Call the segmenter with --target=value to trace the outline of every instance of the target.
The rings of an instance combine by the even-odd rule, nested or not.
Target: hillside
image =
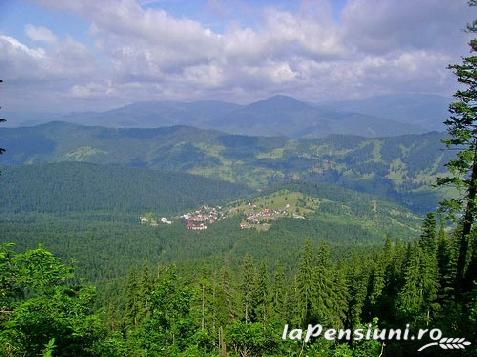
[[[166,173],[144,169],[123,167],[115,165],[101,165],[77,162],[64,162],[49,164],[2,168],[2,185],[0,185],[0,213],[5,214],[45,213],[64,214],[75,212],[83,212],[102,211],[110,215],[114,213],[138,214],[144,210],[153,210],[161,214],[173,214],[206,203],[218,203],[249,195],[252,191],[245,186],[181,173]]]
[[[443,135],[435,132],[426,134],[372,139],[353,136],[332,136],[321,139],[310,139],[292,140],[281,137],[251,137],[225,134],[217,131],[181,126],[151,129],[90,127],[61,122],[53,122],[39,126],[20,128],[0,128],[1,143],[9,150],[0,159],[0,163],[11,165],[68,161],[82,161],[105,164],[117,164],[200,175],[248,185],[254,188],[264,189],[271,183],[281,183],[296,180],[315,182],[327,182],[393,199],[421,212],[434,208],[437,200],[430,187],[436,176],[444,171],[443,165],[454,153],[444,150],[441,141]]]
[[[333,186],[304,184],[293,184],[281,190],[246,198],[238,195],[248,193],[229,184],[219,191],[210,192],[211,180],[180,175],[171,175],[168,182],[161,173],[151,175],[150,171],[81,163],[63,163],[38,166],[30,166],[6,171],[5,176],[10,189],[1,188],[3,200],[0,206],[0,242],[14,241],[19,249],[36,246],[40,243],[60,256],[79,260],[80,275],[94,281],[123,276],[131,267],[146,263],[166,263],[189,264],[193,262],[220,261],[228,258],[235,266],[247,252],[259,259],[272,263],[278,260],[292,267],[305,240],[326,241],[343,254],[349,249],[372,248],[383,243],[385,237],[405,241],[416,237],[419,231],[420,218],[401,206],[364,194]],[[183,220],[177,216],[204,204],[213,205],[220,201],[227,213],[225,218],[209,225],[207,230],[198,232],[187,230]],[[267,222],[270,226],[266,229],[241,229],[240,224],[251,212],[263,210],[286,210],[286,213]],[[159,217],[165,215],[173,216],[173,223],[151,226],[139,223],[139,215],[146,210]],[[144,189],[135,189],[140,183],[144,183]],[[223,198],[229,194],[229,200]],[[153,188],[160,185],[160,190]]]
[[[239,215],[242,219],[242,228],[266,231],[278,222],[285,219],[302,222],[306,225],[311,221],[321,221],[317,226],[322,227],[324,223],[331,226],[338,222],[345,222],[378,232],[392,235],[401,232],[400,236],[412,236],[417,230],[420,219],[406,209],[395,204],[349,190],[328,185],[311,185],[302,183],[289,185],[285,188],[267,195],[257,197],[253,199],[234,202],[229,211],[231,215]]]

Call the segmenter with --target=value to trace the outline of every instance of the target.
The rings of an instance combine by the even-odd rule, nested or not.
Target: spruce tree
[[[400,315],[405,320],[412,318],[418,320],[423,317],[420,315],[424,302],[423,295],[424,291],[423,290],[421,272],[421,259],[422,251],[418,244],[409,249],[405,273],[405,283],[397,298],[397,309]]]
[[[333,288],[335,291],[334,297],[333,312],[333,318],[336,324],[333,326],[342,327],[346,318],[346,314],[350,297],[347,281],[346,266],[341,263],[336,267],[333,282]]]
[[[331,326],[340,326],[343,319],[346,306],[346,301],[347,291],[343,290],[339,290],[336,278],[337,276],[335,267],[331,263],[331,255],[329,246],[321,241],[320,243],[317,255],[317,264],[315,270],[316,292],[314,306],[314,312],[320,322],[327,323]],[[342,282],[339,281],[340,288],[342,288]]]
[[[356,328],[361,322],[362,315],[365,302],[367,295],[367,290],[369,278],[369,270],[365,267],[370,263],[361,257],[353,257],[349,264],[348,275],[347,277],[349,289],[349,300],[346,323],[346,328]]]
[[[372,267],[370,274],[368,294],[368,299],[366,309],[366,321],[371,321],[372,318],[379,316],[381,320],[393,320],[392,309],[389,309],[399,289],[397,287],[399,284],[398,280],[402,273],[401,265],[398,253],[399,246],[394,243],[387,236],[383,249],[372,262],[369,262],[369,266]]]
[[[466,267],[469,260],[469,248],[470,234],[474,226],[477,204],[476,200],[477,192],[477,55],[477,39],[473,38],[469,43],[471,55],[463,58],[462,63],[448,66],[456,74],[458,82],[464,87],[454,94],[455,100],[449,107],[450,117],[443,123],[447,126],[448,138],[443,141],[450,148],[458,151],[455,158],[446,164],[451,176],[437,179],[437,185],[450,185],[456,188],[461,193],[459,197],[443,201],[442,208],[461,217],[460,222],[461,227],[459,237],[459,245],[457,261],[455,287],[459,293],[469,288],[469,284],[465,288],[466,274]],[[467,25],[467,32],[473,34],[477,33],[477,19],[475,21]],[[469,0],[469,6],[477,6],[477,0]]]
[[[432,317],[433,313],[437,308],[436,304],[438,287],[439,286],[438,279],[437,259],[435,253],[431,256],[419,243],[412,245],[411,244],[406,266],[404,284],[397,298],[397,307],[402,318],[409,319],[413,319],[417,322],[419,321],[428,323]]]
[[[268,319],[269,305],[269,278],[267,266],[265,263],[261,263],[259,267],[257,280],[256,299],[255,315],[260,322],[266,323]]]
[[[437,255],[439,275],[439,300],[441,304],[447,304],[451,301],[454,300],[456,268],[456,247],[455,240],[448,237],[442,226],[441,226],[438,233],[437,246]]]
[[[214,292],[214,312],[215,310],[214,326],[219,329],[223,328],[227,323],[235,318],[234,301],[233,290],[231,284],[231,279],[229,269],[227,262],[226,261],[220,272],[220,278],[219,283],[216,288]]]
[[[300,315],[302,324],[305,325],[311,322],[312,317],[313,303],[315,299],[316,287],[315,280],[314,263],[313,265],[314,257],[312,243],[309,239],[305,241],[304,249],[297,276],[297,285],[299,296]]]
[[[431,316],[431,310],[436,310],[438,307],[437,302],[439,283],[439,273],[437,249],[436,224],[435,213],[428,213],[423,223],[421,236],[418,243],[422,250],[421,267],[422,265],[422,279],[427,284],[424,293],[427,311],[426,314],[426,321],[429,323]]]
[[[202,269],[199,274],[197,278],[197,285],[195,289],[195,309],[199,319],[202,333],[213,319],[212,315],[213,313],[213,302],[214,290],[213,283],[209,276],[210,272]]]
[[[252,257],[248,253],[244,258],[242,265],[242,272],[241,287],[242,299],[244,318],[246,323],[253,322],[255,321],[255,313],[257,288],[256,281],[257,281],[255,268]]]
[[[421,247],[424,251],[430,255],[435,255],[437,250],[436,229],[436,219],[434,213],[428,213],[423,223],[421,236],[420,237],[419,243]]]
[[[126,298],[125,321],[127,327],[136,327],[139,322],[138,317],[140,313],[139,310],[140,298],[139,293],[139,280],[140,276],[138,271],[134,270],[129,273],[126,281],[125,292]]]
[[[150,313],[150,299],[151,293],[154,288],[154,284],[153,279],[150,273],[147,265],[144,265],[139,273],[138,280],[136,288],[136,297],[137,295],[136,305],[137,321],[143,321],[148,317]]]
[[[287,317],[287,296],[288,298],[286,279],[283,265],[279,264],[275,269],[272,286],[271,295],[272,311],[274,315],[275,321],[285,322]]]

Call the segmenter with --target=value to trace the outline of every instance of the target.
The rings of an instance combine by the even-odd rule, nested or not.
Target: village
[[[252,211],[248,213],[246,218],[240,223],[240,229],[250,229],[254,228],[258,230],[265,231],[271,227],[270,222],[271,221],[281,218],[290,217],[297,219],[305,219],[305,217],[294,213],[290,212],[290,204],[286,204],[286,206],[281,210],[266,208],[257,211],[257,205],[250,203],[248,204],[252,209]]]
[[[205,230],[208,228],[208,224],[212,224],[223,219],[227,217],[226,211],[224,210],[222,206],[212,207],[207,206],[209,205],[204,205],[197,210],[192,212],[187,213],[180,217],[183,219],[183,220],[187,229],[189,230],[198,231]]]
[[[183,222],[187,230],[196,231],[202,231],[208,229],[208,226],[227,217],[227,213],[222,206],[211,207],[207,205],[204,205],[197,209],[197,210],[186,213],[181,216],[168,219],[165,216],[159,219],[154,217],[154,213],[146,213],[139,218],[141,224],[148,225],[154,227],[158,227],[162,224],[170,225],[176,220]]]
[[[188,212],[180,216],[169,218],[164,217],[160,218],[156,218],[153,213],[146,213],[140,217],[140,223],[154,227],[158,227],[161,225],[169,225],[176,221],[182,222],[188,231],[204,231],[217,222],[232,216],[240,216],[244,217],[240,223],[240,229],[255,229],[259,231],[266,231],[270,229],[272,221],[282,218],[305,219],[305,214],[311,213],[318,205],[317,199],[305,198],[303,194],[285,191],[280,191],[268,196],[259,198],[253,201],[236,201],[226,207],[204,205],[193,211]]]
[[[139,217],[140,223],[144,225],[149,225],[153,227],[158,227],[160,223],[161,224],[168,224],[169,226],[173,222],[165,217],[158,219],[155,218],[153,213],[147,213],[142,216]]]

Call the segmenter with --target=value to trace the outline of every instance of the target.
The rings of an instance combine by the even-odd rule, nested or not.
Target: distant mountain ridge
[[[382,121],[382,119],[357,113],[345,113],[327,109],[323,109],[301,101],[285,96],[276,96],[268,99],[252,103],[230,113],[224,118],[220,118],[206,124],[211,128],[217,128],[225,132],[245,135],[268,136],[285,136],[293,138],[306,138],[323,137],[334,134],[350,134],[368,137],[389,136],[412,133],[422,133],[423,129],[413,125],[403,124],[393,120]]]
[[[363,100],[335,102],[320,104],[309,103],[286,96],[278,95],[245,105],[219,101],[198,101],[194,102],[158,101],[138,102],[104,112],[93,112],[73,113],[61,116],[56,114],[46,115],[38,115],[35,121],[35,115],[9,113],[11,124],[23,124],[27,125],[43,123],[49,118],[71,122],[83,125],[118,127],[154,128],[178,125],[186,125],[206,129],[217,129],[228,133],[252,136],[285,136],[291,138],[314,138],[337,134],[349,134],[368,137],[398,136],[408,134],[416,134],[443,129],[442,122],[447,115],[448,98],[425,95],[376,97]]]
[[[346,112],[354,112],[377,117],[389,120],[393,120],[405,123],[412,123],[428,130],[444,130],[443,121],[449,116],[448,109],[449,105],[452,100],[449,98],[433,95],[414,94],[410,95],[403,95],[381,96],[359,100],[347,101],[339,101],[322,105],[319,107]]]
[[[166,101],[148,101],[134,103],[115,109],[100,113],[77,113],[65,116],[62,120],[78,123],[84,125],[97,125],[113,127],[140,127],[149,128],[179,125],[184,125],[199,126],[206,122],[220,117],[241,107],[240,105],[236,104],[219,101],[204,101],[188,102]]]

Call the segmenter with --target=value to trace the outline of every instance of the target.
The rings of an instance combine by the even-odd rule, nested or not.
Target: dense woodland
[[[30,212],[64,214],[72,212],[99,211],[107,211],[111,214],[123,212],[138,214],[147,210],[153,210],[159,214],[171,214],[196,207],[206,203],[213,204],[249,195],[254,191],[246,186],[187,174],[165,173],[158,171],[110,165],[101,165],[78,162],[62,162],[51,164],[22,166],[18,167],[4,167],[2,178],[0,211],[5,214]]]
[[[1,253],[2,275],[2,329],[0,335],[3,354],[7,356],[49,354],[63,356],[199,356],[242,355],[297,356],[303,353],[312,356],[377,356],[383,347],[379,341],[361,341],[354,343],[334,343],[320,339],[305,345],[298,341],[282,341],[280,337],[285,323],[300,327],[317,322],[337,328],[354,328],[371,323],[380,328],[400,326],[410,323],[413,328],[431,326],[441,328],[445,336],[463,336],[475,342],[477,328],[476,289],[470,289],[458,296],[455,289],[456,267],[456,238],[437,226],[434,215],[430,214],[425,220],[420,238],[408,244],[386,240],[382,248],[367,252],[356,250],[337,259],[333,258],[328,244],[305,241],[294,264],[287,268],[278,261],[268,264],[247,254],[233,267],[226,258],[221,262],[208,262],[180,268],[173,265],[143,265],[131,271],[126,277],[109,282],[98,294],[92,285],[78,285],[71,269],[42,247],[17,253],[8,245],[3,245]],[[412,356],[420,344],[409,341],[405,343],[392,342],[385,346],[386,356]],[[476,349],[467,349],[467,355],[474,355]],[[432,350],[420,355],[435,355],[436,351]]]
[[[154,191],[127,190],[126,187],[137,187],[136,175],[129,175],[133,169],[78,163],[64,163],[20,168],[14,171],[6,170],[3,177],[10,182],[15,182],[14,189],[0,190],[5,197],[26,197],[22,205],[9,200],[0,203],[0,240],[7,242],[15,242],[17,251],[32,248],[40,244],[64,259],[74,259],[80,276],[96,282],[123,276],[130,268],[147,262],[151,264],[178,263],[184,266],[204,260],[222,261],[228,255],[233,263],[250,252],[255,258],[272,263],[279,258],[289,269],[294,265],[305,240],[324,241],[336,248],[335,257],[360,248],[369,249],[381,244],[386,237],[403,241],[410,241],[419,235],[420,218],[399,205],[371,196],[334,186],[295,183],[270,189],[272,193],[254,193],[243,199],[219,202],[227,208],[268,197],[274,198],[279,194],[282,200],[292,199],[292,192],[301,192],[305,197],[319,199],[319,208],[302,220],[283,218],[275,222],[268,232],[240,229],[241,215],[231,216],[210,226],[208,230],[198,233],[187,232],[183,221],[178,216],[205,203],[212,203],[216,197],[225,197],[235,191],[213,191],[207,196],[206,184],[203,193],[198,185],[190,186],[191,193],[184,204],[177,204],[177,198],[183,197],[181,181],[189,182],[190,176],[171,175],[177,184],[167,184],[164,180],[158,192],[167,189],[167,193],[158,195],[162,200],[152,201]],[[154,227],[139,224],[139,216],[150,209],[155,215],[163,214],[173,220],[173,224]],[[40,174],[46,187],[57,187],[57,190],[42,190],[40,186],[32,185]],[[116,185],[110,168],[115,174],[120,173],[122,178]],[[99,184],[106,192],[97,192]],[[200,182],[210,183],[205,179],[198,178]],[[145,204],[139,210],[141,199]],[[60,187],[63,194],[57,195]],[[235,187],[225,183],[224,187]],[[194,196],[202,199],[194,201]],[[164,206],[169,210],[159,210]]]

